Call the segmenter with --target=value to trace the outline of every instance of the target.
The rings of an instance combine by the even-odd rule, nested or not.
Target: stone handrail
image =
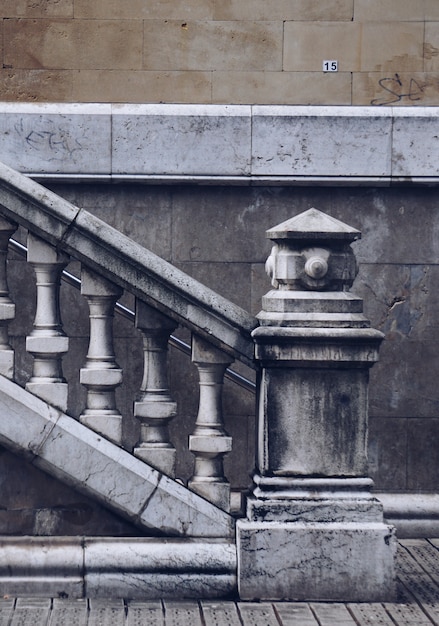
[[[250,334],[258,324],[255,318],[242,309],[192,278],[83,209],[78,208],[25,176],[0,163],[0,204],[2,214],[85,264],[145,301],[250,367],[254,367],[253,354],[254,349]]]
[[[0,270],[0,374],[15,379],[14,353],[8,343],[8,323],[15,317],[15,307],[9,298],[5,262],[8,247],[20,248],[11,238],[18,225],[28,230],[27,247],[21,246],[36,276],[36,307],[33,329],[26,338],[26,351],[33,356],[32,374],[26,383],[25,389],[63,412],[67,410],[70,386],[63,376],[62,359],[69,350],[69,337],[64,333],[60,311],[60,280],[70,259],[81,263],[81,280],[69,275],[69,281],[79,288],[89,307],[89,345],[86,360],[79,373],[79,380],[86,393],[86,402],[79,417],[81,423],[119,445],[123,442],[122,429],[126,408],[120,413],[114,392],[126,379],[117,362],[113,344],[113,315],[118,305],[139,330],[143,342],[144,365],[143,379],[134,404],[134,416],[140,423],[140,437],[133,449],[133,454],[172,479],[176,477],[176,449],[169,439],[168,424],[177,414],[177,407],[168,388],[167,357],[171,334],[179,324],[188,328],[192,335],[191,358],[199,373],[199,408],[194,430],[189,439],[189,449],[194,455],[195,465],[189,488],[224,510],[230,511],[230,485],[224,476],[222,459],[231,449],[232,442],[224,428],[221,401],[224,377],[235,358],[254,368],[252,330],[259,324],[255,318],[83,209],[77,207],[5,165],[0,164],[0,252],[2,263]],[[125,290],[135,297],[135,311],[131,311],[116,302]]]

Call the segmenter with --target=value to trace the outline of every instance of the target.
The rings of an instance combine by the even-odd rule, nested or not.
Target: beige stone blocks
[[[439,21],[437,22],[433,22],[425,24],[424,63],[424,67],[425,71],[435,72],[439,71]]]
[[[386,76],[379,72],[353,74],[353,105],[396,106],[436,106],[439,102],[439,73],[424,73],[420,72],[400,73],[394,73]]]
[[[338,59],[340,71],[423,71],[423,36],[424,26],[422,22],[402,22],[392,23],[372,22],[362,23],[318,22],[310,23],[286,22],[285,27],[284,69],[288,71],[322,71],[322,63],[324,59]]]
[[[435,0],[424,0],[425,5],[424,8],[424,16],[425,20],[439,20],[439,3]]]
[[[75,17],[81,19],[178,19],[207,20],[212,19],[214,0],[96,0],[75,0]]]
[[[157,70],[257,70],[261,71],[282,69],[282,22],[197,21],[165,20],[161,21],[147,20],[144,23],[144,69]]]
[[[351,104],[351,72],[342,72],[326,74],[319,72],[227,72],[217,71],[212,74],[212,101],[218,103],[251,104],[256,102],[260,104],[276,104],[280,103],[304,105],[309,104],[313,105],[324,104],[329,101],[334,104]]]
[[[252,20],[296,20],[305,21],[324,20],[351,21],[353,16],[353,0],[318,0],[215,0],[214,19],[223,20],[248,20],[250,15]]]
[[[114,20],[65,20],[9,19],[4,21],[4,64],[13,69],[141,69],[143,35],[141,21],[129,20],[120,21]]]
[[[0,86],[1,100],[13,102],[68,102],[73,100],[72,83],[72,71],[44,70],[24,70],[0,69]]]
[[[168,103],[211,103],[211,72],[189,71],[169,71],[105,70],[83,70],[73,74],[73,101],[88,102],[96,100],[96,85],[99,85],[99,102]]]
[[[322,63],[324,59],[338,59],[340,71],[356,71],[360,70],[361,57],[360,32],[361,26],[355,23],[335,22],[287,22],[285,26],[284,39],[284,70],[292,72],[322,72]]]
[[[73,10],[74,0],[2,0],[1,5],[1,17],[25,17],[29,18],[58,17],[73,18]]]
[[[355,21],[363,22],[368,21],[424,21],[424,0],[355,0],[354,5],[354,17]]]
[[[436,83],[439,70],[439,0],[252,0],[76,0],[2,0],[0,14],[0,52],[3,66],[0,70],[1,99],[24,101],[138,102],[264,104],[350,104],[439,105]],[[338,72],[328,73],[323,71],[324,60],[338,60]]]

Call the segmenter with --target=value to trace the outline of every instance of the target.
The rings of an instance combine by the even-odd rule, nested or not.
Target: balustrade
[[[199,371],[199,408],[194,432],[189,438],[189,447],[195,457],[195,464],[194,473],[189,483],[189,487],[224,510],[230,511],[230,485],[224,476],[223,463],[223,456],[232,450],[232,439],[227,434],[224,428],[222,405],[222,394],[225,371],[232,361],[229,355],[211,345],[197,336],[193,336],[192,347],[192,360]]]
[[[135,314],[126,315],[128,310],[124,308],[125,317],[131,318],[140,333],[143,347],[143,376],[140,388],[134,403],[134,415],[140,425],[139,439],[133,450],[134,455],[171,477],[176,478],[176,449],[169,439],[168,423],[177,416],[177,404],[172,397],[169,387],[168,362],[170,344],[173,331],[178,327],[178,322],[137,298]],[[123,373],[116,360],[113,335],[113,322],[115,307],[124,290],[108,279],[83,265],[80,282],[65,272],[69,283],[79,287],[89,306],[89,343],[85,364],[80,370],[80,383],[86,388],[86,404],[79,417],[80,422],[121,446],[123,417],[116,404],[116,389],[123,383]],[[63,411],[67,411],[68,387],[62,371],[62,359],[69,347],[69,339],[63,329],[60,310],[60,288],[61,276],[70,258],[40,238],[29,232],[27,259],[35,270],[37,300],[33,329],[26,341],[26,348],[34,357],[33,372],[25,388]],[[223,458],[232,449],[232,440],[224,428],[222,397],[224,377],[233,358],[201,337],[193,335],[191,351],[193,361],[199,373],[199,406],[194,431],[189,437],[189,449],[194,457],[194,470],[188,484],[189,488],[226,511],[230,511],[230,484],[224,475]],[[6,276],[6,260],[8,243],[17,226],[0,217],[0,360],[1,373],[13,377],[13,351],[8,344],[7,324],[14,316],[15,306],[9,298]]]
[[[34,356],[32,376],[26,385],[27,390],[66,412],[67,407],[68,387],[62,371],[62,357],[68,350],[69,340],[62,328],[59,300],[61,273],[69,261],[69,257],[41,239],[30,233],[28,237],[28,247],[27,260],[34,269],[36,277],[36,309],[33,329],[26,340],[26,350]]]
[[[168,382],[168,345],[171,333],[178,327],[174,321],[140,300],[136,300],[136,327],[140,330],[143,340],[144,362],[144,372],[139,396],[134,406],[134,414],[140,421],[140,438],[134,450],[135,455],[171,477],[175,477],[176,459],[176,450],[169,440],[168,423],[177,414],[177,404],[173,400],[170,394]]]
[[[122,416],[116,406],[115,390],[122,382],[122,371],[116,361],[113,342],[113,321],[115,304],[122,294],[122,289],[103,277],[83,266],[81,273],[81,292],[88,302],[90,323],[89,346],[85,365],[80,372],[80,381],[87,389],[87,400],[86,407],[80,417],[81,422],[118,444],[122,442]]]
[[[9,343],[8,330],[9,322],[15,318],[15,305],[10,298],[7,277],[7,255],[9,242],[11,237],[17,229],[18,225],[0,216],[0,374],[11,379],[14,377],[14,351]]]

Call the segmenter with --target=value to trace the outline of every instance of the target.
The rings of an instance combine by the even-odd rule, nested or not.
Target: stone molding
[[[236,593],[236,550],[233,542],[225,540],[184,540],[169,538],[165,541],[154,538],[58,537],[0,537],[0,550],[3,558],[0,567],[0,582],[3,594],[14,596],[22,595],[79,598],[121,598],[128,597],[133,599],[188,598],[224,598]]]
[[[21,172],[43,180],[65,180],[69,181],[225,184],[248,185],[350,185],[437,184],[439,180],[437,126],[439,107],[419,107],[307,106],[156,104],[96,104],[0,103],[0,160]]]

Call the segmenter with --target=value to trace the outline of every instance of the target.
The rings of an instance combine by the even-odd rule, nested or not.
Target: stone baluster
[[[144,373],[139,396],[134,405],[134,416],[140,420],[140,439],[133,451],[135,455],[169,476],[175,477],[176,459],[176,450],[169,440],[168,423],[176,414],[177,406],[170,394],[168,380],[168,344],[170,336],[177,326],[176,322],[140,300],[136,300],[136,327],[140,330],[143,340],[144,362]]]
[[[15,305],[10,298],[7,277],[7,262],[8,244],[11,237],[17,229],[17,224],[11,222],[0,216],[0,374],[11,379],[14,377],[14,352],[9,343],[8,330],[9,322],[15,318]]]
[[[89,346],[85,365],[80,371],[80,381],[87,389],[87,396],[86,407],[80,417],[81,422],[116,443],[120,444],[122,440],[122,416],[116,406],[115,390],[122,383],[122,371],[116,361],[113,344],[113,321],[115,304],[122,293],[122,289],[105,278],[83,266],[81,273],[81,292],[88,302],[89,307],[90,329]]]
[[[30,233],[28,237],[28,245],[27,260],[34,269],[36,277],[36,309],[33,329],[26,339],[26,350],[34,356],[32,376],[26,385],[27,390],[64,411],[67,409],[68,387],[62,372],[62,357],[67,352],[69,341],[62,328],[59,299],[60,293],[60,284],[62,271],[69,261],[69,257],[38,237]]]
[[[194,473],[189,482],[189,488],[226,511],[230,511],[230,485],[224,476],[223,465],[223,456],[232,450],[232,438],[228,436],[224,428],[222,405],[222,393],[225,370],[234,360],[228,355],[197,336],[193,336],[192,343],[192,360],[199,371],[199,408],[194,432],[189,438],[189,448],[195,457]]]
[[[255,357],[261,368],[258,416],[258,450],[253,495],[248,499],[247,518],[237,521],[239,589],[241,599],[343,600],[357,602],[392,601],[396,592],[394,561],[396,546],[394,529],[383,521],[382,504],[371,494],[372,482],[367,476],[368,377],[370,369],[377,360],[383,334],[373,329],[362,311],[362,300],[349,292],[358,270],[351,243],[360,237],[359,231],[315,209],[311,209],[267,231],[267,236],[275,242],[266,266],[274,288],[263,297],[259,315],[260,327],[254,330]]]

